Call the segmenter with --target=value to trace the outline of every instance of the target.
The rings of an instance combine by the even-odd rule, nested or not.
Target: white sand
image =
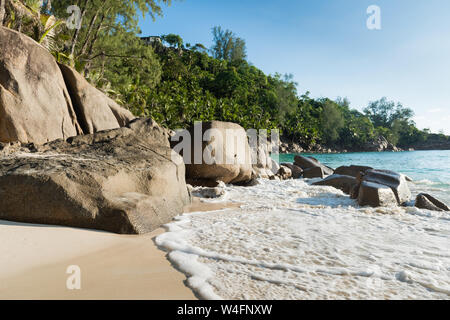
[[[24,224],[6,221],[0,221],[0,255],[1,259],[0,270],[0,278],[9,277],[44,264],[50,264],[69,259],[81,255],[90,253],[119,244],[123,238],[105,232],[52,226]]]
[[[196,299],[191,290],[185,286],[186,276],[175,269],[167,259],[165,252],[157,248],[153,239],[165,231],[161,228],[150,234],[139,236],[118,235],[105,232],[53,226],[34,225],[0,221],[0,299],[158,299]],[[68,290],[66,286],[67,279],[70,275],[65,273],[69,265],[78,265],[81,270],[81,290]],[[224,204],[203,204],[197,199],[192,206],[186,208],[186,212],[215,210],[228,206]]]

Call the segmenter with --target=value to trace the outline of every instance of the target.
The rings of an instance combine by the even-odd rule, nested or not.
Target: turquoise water
[[[307,156],[313,156],[323,163],[333,168],[345,165],[364,165],[379,169],[386,169],[405,174],[415,180],[415,186],[411,189],[415,189],[419,192],[428,192],[438,195],[445,200],[450,201],[450,150],[448,151],[425,151],[403,152],[385,152],[326,154],[309,154],[305,153],[300,155]],[[295,155],[293,154],[280,155],[280,162],[293,162]]]
[[[315,300],[344,299],[361,300],[384,299],[407,300],[436,299],[449,300],[450,293],[450,214],[414,208],[413,204],[403,207],[392,206],[375,208],[358,206],[357,201],[333,187],[311,186],[312,181],[307,179],[275,180],[261,179],[255,187],[224,186],[225,195],[219,199],[202,199],[211,203],[232,201],[242,206],[233,209],[183,215],[167,226],[170,231],[158,236],[155,243],[169,251],[168,258],[188,277],[187,284],[202,298],[236,300],[246,299]],[[406,174],[416,181],[408,183],[413,200],[418,193],[427,192],[450,205],[450,151],[430,152],[378,153],[358,153],[313,155],[331,167],[356,164],[391,170]],[[281,162],[293,161],[295,155],[282,155]]]
[[[416,180],[428,180],[439,183],[445,184],[450,186],[450,151],[417,151],[413,152],[399,152],[401,153],[388,152],[354,153],[332,154],[300,154],[306,156],[313,156],[323,163],[333,168],[345,165],[364,165],[380,169],[385,169],[403,173]],[[280,162],[293,162],[295,154],[288,154],[286,155],[280,155]]]

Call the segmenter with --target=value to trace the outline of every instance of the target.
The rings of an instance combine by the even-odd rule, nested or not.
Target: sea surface
[[[339,190],[329,187],[310,186],[312,182],[319,179],[306,180],[300,179],[284,181],[261,180],[259,185],[250,188],[226,186],[226,193],[221,199],[205,200],[209,202],[228,201],[242,203],[241,209],[232,209],[206,213],[196,213],[179,216],[174,223],[167,225],[168,231],[157,238],[157,244],[169,251],[169,260],[188,276],[188,284],[200,298],[208,299],[450,299],[450,213],[422,210],[412,207],[360,208],[357,203]],[[335,168],[342,165],[366,165],[381,169],[389,169],[405,174],[414,179],[409,185],[414,199],[419,192],[428,192],[450,205],[450,151],[419,151],[398,153],[359,153],[312,155],[325,164]],[[294,155],[281,155],[280,162],[293,161]]]

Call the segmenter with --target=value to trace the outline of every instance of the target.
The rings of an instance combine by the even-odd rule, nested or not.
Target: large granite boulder
[[[239,125],[234,123],[215,121],[208,122],[198,123],[190,128],[191,148],[191,157],[185,157],[186,165],[186,179],[189,184],[196,186],[215,187],[220,180],[226,184],[240,183],[252,180],[252,160],[246,131]],[[200,145],[196,151],[196,143]]]
[[[290,141],[282,141],[280,145],[280,152],[284,154],[288,153],[291,154],[297,154],[301,153],[305,151],[300,145],[294,142]]]
[[[72,105],[63,77],[53,56],[43,47],[30,38],[18,32],[0,26],[0,142],[44,143],[57,139],[64,139],[82,133],[77,121],[77,117]]]
[[[296,165],[291,163],[282,163],[281,166],[284,166],[290,168],[292,172],[292,178],[295,179],[299,179],[302,177],[303,173],[303,169],[302,169]]]
[[[369,206],[373,207],[388,206],[397,206],[397,200],[395,195],[392,189],[388,186],[381,184],[365,181],[363,181],[359,187],[358,202],[360,206]]]
[[[397,200],[398,205],[402,205],[406,203],[411,200],[411,193],[407,182],[404,175],[392,171],[386,170],[379,170],[371,169],[373,170],[368,170],[363,174],[359,178],[361,182],[370,182],[390,187],[394,193]]]
[[[135,118],[131,112],[121,107],[114,101],[108,97],[102,92],[91,85],[84,77],[71,67],[60,64],[59,66],[64,77],[80,126],[85,134],[91,134],[100,131],[118,128],[126,125]]]
[[[379,136],[374,140],[369,142],[363,147],[365,151],[374,152],[381,152],[386,150],[389,144],[385,137],[381,136]]]
[[[397,152],[402,150],[399,149],[391,143],[383,136],[379,136],[374,140],[369,142],[365,145],[363,147],[364,150],[370,152],[377,152],[392,151]]]
[[[129,111],[129,110],[122,107],[109,98],[107,98],[108,104],[115,117],[118,122],[119,126],[122,127],[126,126],[133,120],[137,118]]]
[[[352,166],[342,166],[338,168],[333,172],[338,175],[342,175],[349,176],[357,178],[358,176],[361,172],[364,173],[368,170],[374,169],[373,168],[366,166],[350,165]]]
[[[173,217],[183,212],[183,207],[191,202],[185,182],[185,168],[181,157],[170,149],[166,132],[151,119],[139,119],[122,128],[70,138],[66,141],[58,140],[43,145],[29,146],[29,152],[13,152],[0,157],[0,219],[29,223],[47,224],[96,229],[125,234],[140,234],[153,231],[160,226],[171,221]]]
[[[417,208],[430,210],[435,211],[450,211],[450,208],[445,204],[439,200],[428,194],[422,193],[416,197],[415,205]]]
[[[312,168],[308,168],[303,171],[303,177],[307,179],[317,178],[321,178],[323,179],[326,175],[323,168],[321,167],[310,167]]]
[[[298,166],[304,170],[307,169],[311,168],[316,167],[318,166],[318,162],[317,159],[310,157],[306,157],[298,155],[294,157],[294,164]]]
[[[279,170],[276,175],[276,176],[280,178],[280,180],[288,180],[292,178],[292,171],[289,167],[281,165],[280,169]]]
[[[306,171],[308,169],[319,167],[321,168],[325,176],[326,175],[331,175],[335,172],[334,171],[333,169],[326,166],[321,163],[316,159],[312,157],[308,157],[300,156],[299,155],[294,157],[294,165],[299,166],[302,170]]]
[[[271,179],[276,175],[280,168],[279,164],[270,156],[273,150],[273,143],[270,138],[263,134],[260,134],[255,137],[255,141],[250,141],[249,145],[250,147],[252,160],[253,174],[254,178],[261,179]]]
[[[350,194],[353,189],[358,185],[358,181],[355,177],[351,176],[334,174],[334,175],[329,176],[322,180],[314,183],[311,185],[320,186],[331,186],[342,191],[347,194]]]

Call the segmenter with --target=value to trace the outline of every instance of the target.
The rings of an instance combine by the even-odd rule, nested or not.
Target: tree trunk
[[[70,52],[72,56],[74,56],[75,50],[78,40],[81,29],[81,28],[77,29],[76,28],[72,41],[71,48]],[[90,0],[85,0],[84,3],[84,5],[81,14],[80,21],[81,25],[82,23],[87,11],[87,7],[89,3]]]
[[[104,20],[105,19],[105,15],[102,15],[101,19],[94,34],[94,36],[92,40],[89,44],[89,47],[87,51],[88,60],[89,60],[86,64],[84,71],[85,75],[86,74],[88,73],[91,66],[92,61],[88,58],[92,55],[94,46],[99,36],[100,30],[102,29]]]
[[[86,54],[87,48],[88,48],[89,40],[91,36],[94,26],[99,14],[100,10],[99,8],[96,13],[91,20],[86,36],[82,47],[80,55],[82,55]]]
[[[0,26],[2,26],[3,25],[6,13],[6,7],[5,9],[6,1],[7,0],[0,0]]]

